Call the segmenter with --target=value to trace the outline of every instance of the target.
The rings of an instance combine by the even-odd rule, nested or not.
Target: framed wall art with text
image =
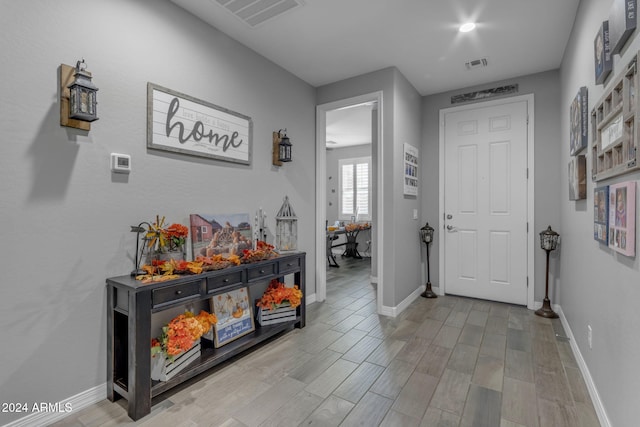
[[[251,164],[252,133],[252,121],[250,117],[199,99],[160,86],[149,82],[147,86],[147,147],[155,149],[249,165]]]

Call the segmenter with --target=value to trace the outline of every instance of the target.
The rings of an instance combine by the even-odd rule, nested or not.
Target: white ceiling
[[[315,87],[385,68],[394,65],[413,85],[422,96],[559,68],[580,0],[283,0],[170,0],[176,4]],[[294,8],[252,27],[226,8],[242,11],[244,6],[253,7],[278,2],[297,4]],[[488,67],[468,70],[464,63],[479,58],[488,58]],[[467,21],[476,21],[477,29],[469,33],[458,33],[458,26]]]

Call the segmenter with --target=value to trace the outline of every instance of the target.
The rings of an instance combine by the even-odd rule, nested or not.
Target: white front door
[[[444,243],[445,293],[518,304],[527,305],[527,151],[528,138],[527,119],[527,101],[520,100],[511,102],[505,100],[502,104],[491,103],[485,106],[478,104],[476,108],[444,113],[444,227],[442,234]]]

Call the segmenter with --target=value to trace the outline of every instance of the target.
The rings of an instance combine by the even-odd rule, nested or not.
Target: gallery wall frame
[[[609,185],[609,239],[609,248],[626,256],[635,256],[635,215],[636,183],[635,180]]]
[[[236,163],[250,165],[251,160],[253,124],[251,118],[245,115],[200,99],[148,82],[147,87],[147,147],[149,148]]]
[[[585,199],[587,194],[586,187],[587,176],[586,171],[586,155],[578,155],[570,159],[568,166],[569,196],[569,200],[573,201],[578,200]]]
[[[613,62],[610,49],[609,26],[608,21],[603,21],[598,31],[594,40],[594,54],[595,76],[595,84],[603,84],[613,69]]]
[[[594,239],[599,242],[605,245],[608,245],[609,219],[609,185],[594,188]]]
[[[589,126],[588,121],[589,117],[588,102],[588,91],[587,87],[583,86],[578,91],[570,107],[570,155],[574,156],[584,149],[588,147],[588,132]]]
[[[623,70],[612,80],[600,99],[595,103],[591,112],[591,141],[590,150],[592,155],[591,164],[591,170],[592,180],[596,182],[628,173],[640,170],[640,163],[638,159],[638,121],[640,117],[640,109],[638,105],[640,98],[636,93],[638,87],[637,56],[636,54]]]
[[[636,28],[637,24],[637,11],[636,13],[637,4],[637,0],[613,0],[609,16],[609,28],[610,50],[612,55],[620,53],[628,39]]]

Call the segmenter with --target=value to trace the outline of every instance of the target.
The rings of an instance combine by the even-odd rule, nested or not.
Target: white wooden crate
[[[170,379],[186,368],[190,364],[194,361],[199,359],[201,354],[201,347],[199,339],[189,350],[174,357],[173,361],[170,361],[161,354],[157,354],[151,358],[151,379],[158,381],[166,381]]]
[[[258,321],[262,326],[279,323],[285,322],[292,321],[296,319],[296,308],[292,308],[288,302],[282,304],[274,310],[266,310],[262,308],[258,308]]]

